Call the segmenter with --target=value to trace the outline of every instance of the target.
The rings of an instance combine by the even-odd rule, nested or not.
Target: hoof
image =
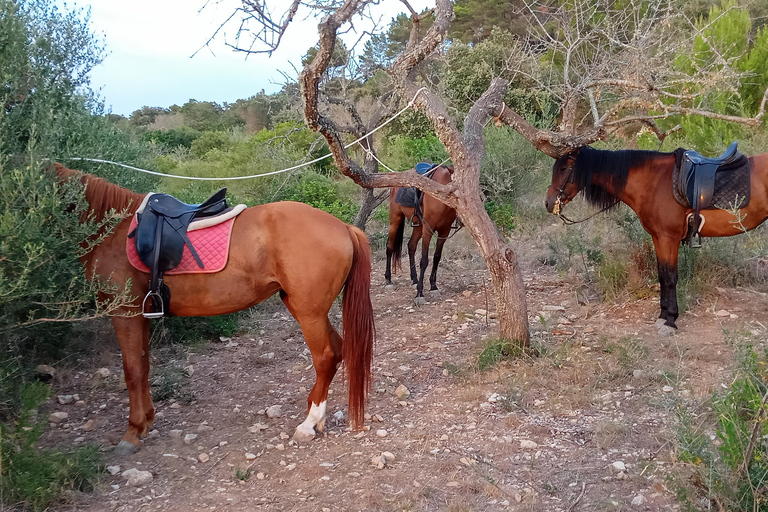
[[[122,456],[134,454],[138,452],[140,448],[132,443],[131,443],[122,439],[116,447],[115,446],[114,453],[117,455]]]
[[[425,297],[418,297],[414,298],[414,304],[418,306],[421,306],[426,304],[427,302]]]
[[[315,433],[313,429],[303,430],[300,425],[296,430],[294,434],[292,439],[297,442],[308,442],[314,439]]]
[[[385,291],[390,291],[394,290],[394,285],[393,284],[389,284],[385,285]]]
[[[658,335],[664,337],[669,337],[675,334],[676,330],[676,329],[672,327],[665,324],[658,331]]]
[[[656,328],[660,328],[666,325],[666,320],[662,318],[657,318],[655,325]]]

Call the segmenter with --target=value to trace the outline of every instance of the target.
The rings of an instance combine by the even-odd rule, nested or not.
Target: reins
[[[571,225],[581,223],[586,221],[612,208],[617,205],[620,201],[618,198],[616,201],[587,217],[583,219],[576,221],[568,218],[563,214],[559,212],[558,217],[562,220],[565,225]]]

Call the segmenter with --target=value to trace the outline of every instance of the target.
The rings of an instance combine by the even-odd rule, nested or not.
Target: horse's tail
[[[401,264],[402,248],[404,236],[405,222],[405,216],[402,216],[399,223],[396,234],[393,246],[393,267],[395,271],[402,270]]]
[[[350,423],[357,428],[362,427],[364,420],[364,407],[371,384],[370,368],[372,359],[375,330],[373,309],[370,297],[371,253],[368,238],[361,230],[352,226],[348,226],[353,246],[352,266],[346,279],[342,301],[343,327],[343,346],[342,353],[346,368],[346,376],[349,392],[349,415]]]

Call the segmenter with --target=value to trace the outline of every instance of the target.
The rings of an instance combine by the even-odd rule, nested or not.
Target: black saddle
[[[700,211],[705,209],[712,208],[716,185],[716,176],[718,172],[740,169],[745,165],[747,158],[737,150],[737,142],[733,142],[722,155],[716,158],[708,158],[692,150],[676,150],[676,163],[679,167],[678,183],[675,184],[679,191],[683,192],[689,206],[694,210],[689,234],[687,238],[693,247],[701,247],[700,222]]]
[[[142,312],[145,317],[156,318],[163,316],[170,299],[170,291],[163,281],[163,273],[178,266],[182,259],[184,247],[187,246],[201,269],[205,267],[187,235],[187,229],[192,221],[218,214],[227,208],[226,197],[226,188],[222,188],[202,204],[186,204],[167,194],[152,194],[142,212],[138,213],[138,223],[136,229],[129,234],[129,238],[135,238],[135,245],[137,253],[142,262],[150,269],[150,287],[142,306]],[[147,311],[146,306],[148,300],[152,306],[152,312]]]

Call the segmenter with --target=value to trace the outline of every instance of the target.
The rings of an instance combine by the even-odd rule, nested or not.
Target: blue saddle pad
[[[421,162],[416,164],[415,169],[417,173],[421,175],[425,174],[434,167],[437,165],[425,162]]]

